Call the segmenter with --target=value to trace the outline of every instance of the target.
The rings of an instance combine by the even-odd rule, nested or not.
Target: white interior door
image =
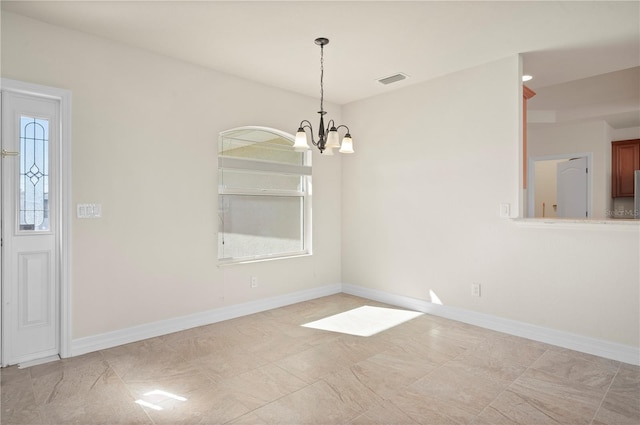
[[[60,196],[58,192],[60,131],[60,100],[6,91],[2,95],[2,336],[2,364],[9,365],[59,355],[60,334],[58,252],[57,246],[59,227],[57,213]]]
[[[588,171],[587,167],[588,163],[586,157],[580,157],[571,159],[557,164],[557,216],[560,218],[585,218],[589,217],[588,210]]]

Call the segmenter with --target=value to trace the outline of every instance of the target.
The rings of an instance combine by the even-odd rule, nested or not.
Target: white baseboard
[[[215,309],[203,312],[128,328],[73,340],[71,344],[71,356],[76,356],[92,352],[184,330],[256,313],[342,292],[341,284],[334,284],[295,292],[288,294]]]
[[[384,291],[348,284],[334,284],[241,304],[224,307],[180,317],[73,340],[71,344],[71,357],[197,327],[264,311],[343,292],[349,294],[485,328],[508,334],[578,351],[635,365],[640,365],[640,352],[639,348],[593,338],[463,309],[435,304],[427,301],[394,294]]]
[[[621,344],[566,332],[522,322],[453,307],[435,304],[427,301],[394,294],[374,289],[348,284],[342,284],[342,292],[353,295],[445,318],[470,324],[504,333],[574,350],[635,365],[640,365],[640,348]]]

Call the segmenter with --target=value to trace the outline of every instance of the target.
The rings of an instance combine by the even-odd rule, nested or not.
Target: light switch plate
[[[102,212],[101,204],[77,204],[77,218],[101,218]]]

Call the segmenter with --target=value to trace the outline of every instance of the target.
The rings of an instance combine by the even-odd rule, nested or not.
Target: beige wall
[[[625,140],[636,139],[640,138],[640,127],[630,127],[632,128],[618,129],[611,129],[610,135],[611,141]]]
[[[577,334],[638,347],[640,308],[640,236],[636,227],[631,231],[584,225],[570,228],[524,226],[499,217],[499,203],[510,203],[513,208],[518,203],[519,155],[519,60],[513,57],[456,73],[387,94],[346,105],[343,109],[344,118],[361,141],[357,155],[343,159],[342,247],[343,257],[342,276],[344,282],[426,300],[432,290],[444,305],[461,308]],[[471,297],[471,282],[482,283],[482,298]]]
[[[340,157],[314,157],[314,194],[314,256],[308,257],[217,268],[217,148],[218,132],[244,125],[259,125],[295,132],[300,119],[316,116],[317,100],[268,87],[88,35],[70,31],[7,13],[2,14],[2,77],[72,90],[73,203],[102,203],[103,218],[95,220],[72,220],[72,258],[73,339],[89,336],[220,307],[340,282],[340,227]],[[333,118],[340,120],[340,107],[326,105]],[[259,277],[259,288],[250,289],[250,276]]]

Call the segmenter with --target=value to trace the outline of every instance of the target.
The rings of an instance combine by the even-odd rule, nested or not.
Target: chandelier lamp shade
[[[352,141],[349,128],[345,125],[336,125],[334,120],[329,120],[325,129],[324,120],[324,116],[327,112],[323,109],[324,91],[323,83],[324,69],[324,61],[323,54],[324,46],[329,43],[329,39],[322,37],[315,39],[315,44],[319,45],[321,50],[320,61],[320,111],[318,111],[320,118],[318,134],[318,139],[314,140],[314,132],[311,122],[307,120],[302,120],[296,133],[293,149],[297,151],[305,151],[311,149],[308,143],[307,130],[310,136],[310,140],[313,145],[319,149],[320,153],[324,153],[328,155],[333,155],[333,148],[339,148],[339,153],[354,153]],[[346,133],[341,143],[340,141],[339,130],[345,129]]]

